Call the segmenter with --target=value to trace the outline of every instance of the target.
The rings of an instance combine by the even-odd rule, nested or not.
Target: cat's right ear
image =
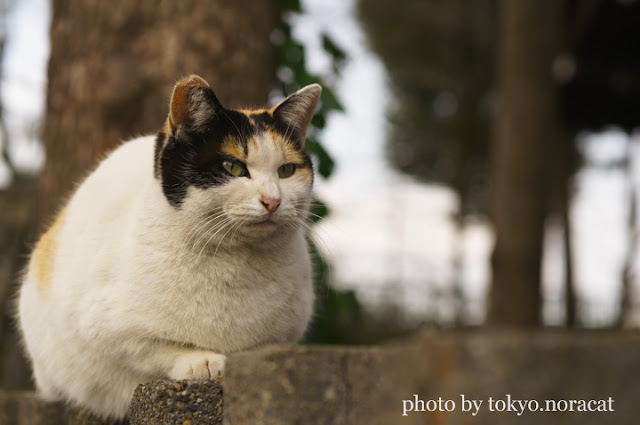
[[[196,75],[192,75],[181,80],[175,85],[170,102],[170,110],[167,122],[171,134],[175,134],[181,129],[185,128],[194,130],[203,129],[210,120],[214,117],[221,106],[218,100],[207,82],[202,78]]]
[[[319,84],[311,84],[290,95],[271,110],[273,117],[278,121],[283,124],[287,131],[300,146],[304,145],[307,129],[313,116],[321,95],[322,89]]]

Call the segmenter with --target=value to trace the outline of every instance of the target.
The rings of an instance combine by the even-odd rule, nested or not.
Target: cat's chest
[[[213,256],[201,256],[188,254],[180,256],[162,255],[155,258],[149,258],[148,267],[143,267],[133,272],[139,274],[138,279],[148,280],[147,286],[151,293],[171,295],[171,299],[166,300],[172,304],[179,302],[198,303],[211,302],[222,298],[232,300],[241,296],[247,296],[247,292],[267,290],[273,286],[286,286],[286,279],[279,281],[283,274],[289,274],[285,267],[275,259],[243,251],[230,253],[220,252]]]
[[[282,262],[277,256],[267,257],[248,252],[225,253],[219,252],[216,256],[194,261],[188,258],[176,259],[165,259],[163,272],[138,276],[147,281],[136,292],[137,303],[145,302],[154,309],[146,312],[154,317],[153,322],[159,337],[193,344],[224,352],[232,352],[271,342],[284,342],[283,337],[291,323],[295,323],[295,308],[292,304],[299,298],[298,293],[311,289],[305,270],[297,270],[296,261]]]

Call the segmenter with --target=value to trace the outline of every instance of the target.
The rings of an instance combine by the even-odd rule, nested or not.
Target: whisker
[[[242,219],[244,220],[241,220],[238,226],[236,226],[236,228],[232,235],[231,236],[231,241],[232,243],[234,239],[237,234],[238,230],[245,224],[247,220],[246,219]]]
[[[222,231],[228,227],[233,228],[233,220],[229,218],[220,226],[219,227],[209,238],[206,243],[204,243],[196,258],[196,262],[198,262],[200,257],[213,238]],[[220,242],[222,241],[228,232],[228,230],[222,237]],[[217,253],[217,248],[216,251]]]
[[[202,228],[206,226],[210,223],[217,218],[221,217],[223,215],[216,212],[206,216],[193,226],[189,232],[186,236],[186,239],[189,239],[193,234],[193,236],[197,235],[197,233],[201,231]]]
[[[191,252],[194,253],[196,249],[200,246],[200,242],[206,240],[207,238],[207,242],[203,242],[201,251],[206,247],[210,240],[218,234],[218,232],[225,228],[231,221],[230,219],[226,219],[217,224],[213,226],[205,232],[196,240],[192,246]]]
[[[183,249],[185,249],[190,242],[197,238],[196,243],[200,240],[201,233],[213,222],[221,217],[225,217],[225,213],[221,213],[214,211],[206,216],[193,226],[190,230],[185,237],[183,241]],[[209,231],[208,228],[205,233]],[[193,245],[192,250],[193,252]],[[222,208],[219,209],[222,210]]]
[[[216,247],[216,250],[214,251],[213,258],[215,258],[220,247],[225,238],[230,231],[234,229],[234,224],[232,224],[230,228],[221,238]],[[243,222],[244,221],[239,221],[235,222],[235,227],[239,227]]]

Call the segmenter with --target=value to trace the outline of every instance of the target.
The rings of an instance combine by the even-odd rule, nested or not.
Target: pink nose
[[[262,197],[260,201],[261,203],[269,213],[273,213],[276,211],[280,204],[280,199],[275,198],[263,197]]]

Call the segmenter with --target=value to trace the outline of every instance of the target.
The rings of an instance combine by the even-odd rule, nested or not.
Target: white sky
[[[363,33],[352,15],[353,0],[304,0],[306,14],[294,19],[294,33],[307,45],[308,63],[313,72],[324,74],[330,64],[320,45],[320,33],[326,32],[349,53],[349,61],[335,89],[347,109],[346,113],[331,115],[322,141],[338,163],[334,175],[329,181],[318,181],[317,192],[330,206],[333,214],[318,226],[316,238],[333,266],[334,283],[339,287],[356,289],[361,299],[372,305],[385,301],[398,302],[407,315],[434,314],[445,321],[451,317],[451,305],[448,301],[450,284],[454,276],[452,264],[456,247],[455,230],[450,218],[458,203],[455,193],[444,187],[421,184],[391,169],[385,159],[385,113],[390,98],[384,69],[380,61],[367,50]],[[593,325],[611,320],[615,312],[619,294],[620,271],[626,248],[626,181],[622,171],[588,166],[576,176],[576,194],[571,213],[574,224],[576,275],[580,295],[588,307],[586,323]],[[16,141],[11,152],[15,162],[24,169],[36,169],[42,164],[43,152],[33,132],[26,134],[43,113],[48,47],[49,2],[45,0],[20,0],[9,17],[9,41],[6,52],[1,90],[12,138]],[[462,238],[463,260],[462,278],[465,296],[469,299],[467,320],[481,322],[490,273],[488,261],[493,242],[492,231],[487,223],[476,221],[468,224]],[[544,268],[545,316],[549,323],[557,323],[561,317],[562,252],[559,235],[549,234]],[[601,163],[624,155],[629,144],[623,133],[612,131],[604,135],[583,137],[580,145],[591,163]],[[634,147],[636,187],[640,187],[640,143],[636,140]],[[0,163],[0,186],[7,175]],[[635,268],[640,270],[640,257]]]
[[[3,60],[2,79],[0,83],[0,91],[7,128],[12,142],[10,153],[15,165],[22,170],[35,171],[41,167],[44,159],[44,153],[38,137],[38,126],[44,110],[44,96],[46,84],[46,70],[49,53],[49,0],[20,0],[15,2],[7,18],[8,37]],[[0,163],[0,187],[8,183],[8,176],[4,164]]]

